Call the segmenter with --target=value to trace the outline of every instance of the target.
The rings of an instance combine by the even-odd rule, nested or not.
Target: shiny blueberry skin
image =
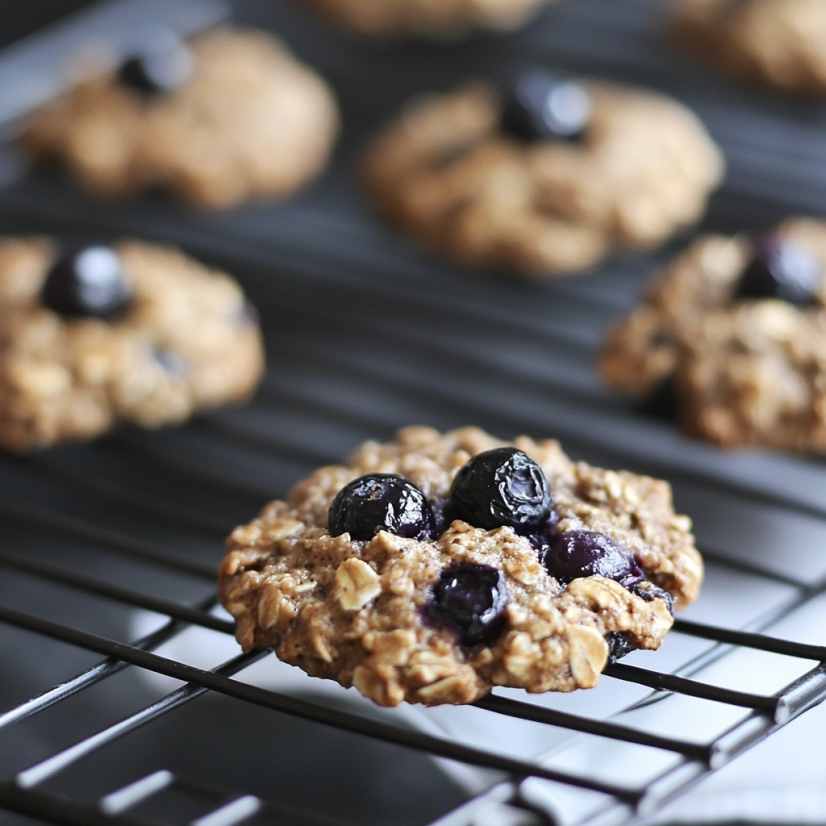
[[[192,56],[186,46],[172,34],[156,36],[152,44],[140,54],[126,60],[119,69],[118,78],[121,84],[145,96],[161,95],[174,91],[187,81],[192,71]]]
[[[91,245],[64,252],[53,264],[45,279],[41,293],[41,299],[44,306],[64,317],[71,318],[95,318],[111,320],[121,316],[131,304],[132,294],[119,257],[114,250],[102,245]]]
[[[603,534],[580,530],[576,530],[558,534],[552,539],[544,560],[545,566],[549,573],[561,582],[569,582],[578,578],[598,575],[614,580],[628,587],[632,584],[644,578],[644,574],[630,552]]]
[[[501,118],[501,127],[507,135],[521,141],[565,140],[575,141],[583,136],[589,124],[591,113],[591,101],[587,91],[582,85],[549,72],[537,69],[523,73],[514,79],[506,93]]]
[[[472,563],[466,563],[454,566],[444,571],[434,586],[426,612],[428,616],[435,624],[449,627],[457,633],[460,644],[467,646],[492,642],[504,628],[504,611],[509,598],[506,582],[501,572],[494,567]]]
[[[433,537],[435,528],[431,508],[422,491],[401,476],[389,474],[371,474],[354,479],[338,493],[331,504],[328,517],[329,531],[333,537],[348,532],[353,540],[369,541],[378,532],[383,530],[404,538],[429,539]]]
[[[755,241],[753,257],[740,277],[735,293],[735,300],[777,299],[799,306],[816,305],[824,274],[822,266],[816,257],[800,244],[774,236],[767,236]]]
[[[547,480],[541,467],[522,451],[507,447],[490,450],[476,456],[460,469],[454,480],[450,494],[451,511],[455,518],[461,519],[476,527],[489,530],[508,525],[521,533],[528,533],[548,519],[550,511],[550,494]]]

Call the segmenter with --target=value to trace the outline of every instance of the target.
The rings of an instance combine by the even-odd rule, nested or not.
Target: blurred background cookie
[[[87,439],[103,433],[121,420],[152,427],[183,421],[197,410],[243,400],[252,393],[264,369],[262,341],[255,315],[236,283],[224,274],[213,272],[173,249],[136,242],[123,242],[112,247],[101,244],[62,245],[39,239],[0,241],[0,446],[20,452],[68,440]]]
[[[253,30],[218,29],[198,37],[189,46],[169,33],[156,33],[143,53],[126,61],[115,71],[85,79],[67,94],[37,111],[24,126],[23,143],[35,156],[55,158],[63,162],[81,184],[101,194],[122,196],[159,186],[200,207],[225,208],[252,198],[286,197],[319,173],[328,160],[338,127],[337,107],[330,89],[315,72],[298,62],[278,39]]]
[[[503,90],[482,83],[415,101],[372,143],[365,161],[365,182],[383,214],[423,243],[469,266],[495,267],[537,277],[568,273],[588,267],[618,249],[653,247],[702,216],[708,196],[722,180],[723,158],[698,119],[682,104],[650,91],[598,81],[570,80],[539,69],[522,72]]]
[[[476,28],[511,30],[526,22],[540,8],[558,0],[455,0],[443,0],[437,3],[430,0],[304,0],[326,16],[362,34],[371,35],[410,34],[450,34]]]
[[[826,445],[826,222],[794,218],[755,240],[714,235],[699,239],[668,266],[638,309],[609,334],[600,358],[601,373],[610,384],[637,397],[657,398],[661,404],[671,394],[673,411],[687,432],[727,447],[751,445],[823,452]]]
[[[678,0],[673,27],[677,39],[700,56],[729,72],[785,91],[810,93],[818,95],[826,95],[826,3],[820,0],[704,0]]]

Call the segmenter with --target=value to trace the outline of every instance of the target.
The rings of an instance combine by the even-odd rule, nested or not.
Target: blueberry
[[[140,54],[126,60],[119,69],[118,76],[120,83],[146,96],[161,95],[175,90],[185,83],[191,75],[193,63],[191,54],[185,45],[174,35],[170,33],[156,36],[154,42]]]
[[[648,580],[644,579],[632,583],[627,586],[636,595],[647,601],[651,601],[658,598],[664,601],[670,613],[674,615],[674,600],[671,594]]]
[[[606,639],[609,649],[608,662],[612,664],[637,649],[635,645],[627,634],[619,632],[612,632],[606,635]]]
[[[506,582],[501,572],[490,566],[472,563],[465,563],[451,567],[443,572],[434,587],[427,610],[428,617],[435,623],[449,627],[457,632],[461,644],[469,646],[484,642],[492,642],[501,632],[504,626],[504,610],[509,598]]]
[[[816,304],[823,279],[823,268],[819,260],[802,245],[775,236],[766,236],[756,241],[752,258],[741,276],[735,292],[735,300],[778,299],[800,306]]]
[[[65,252],[55,261],[45,279],[40,298],[44,306],[65,317],[73,318],[88,317],[111,320],[123,314],[131,304],[132,296],[119,256],[111,249],[102,245],[91,245]]]
[[[548,518],[550,510],[550,496],[547,480],[540,466],[523,452],[512,447],[494,449],[477,455],[460,469],[455,478],[450,493],[451,508],[454,516],[476,527],[488,530],[508,525],[521,533],[528,533]]]
[[[501,118],[501,128],[511,137],[524,141],[561,140],[575,141],[583,136],[589,123],[592,109],[589,94],[583,86],[573,81],[542,70],[532,70],[519,75],[511,84],[505,96]]]
[[[429,500],[434,521],[434,538],[441,536],[447,529],[453,520],[453,516],[450,505],[449,499],[443,497],[440,497]]]
[[[434,520],[430,505],[421,491],[401,476],[389,474],[372,474],[357,478],[344,487],[335,497],[330,507],[328,519],[329,531],[333,537],[348,532],[353,540],[368,541],[381,530],[406,538],[429,539],[434,536]]]
[[[552,540],[544,561],[546,568],[551,575],[562,582],[569,582],[577,578],[599,575],[619,582],[627,587],[644,578],[644,574],[630,552],[603,534],[580,530],[575,530],[556,535]]]
[[[650,418],[672,423],[678,419],[680,411],[680,407],[675,377],[668,376],[658,382],[650,392],[637,407],[640,413]]]

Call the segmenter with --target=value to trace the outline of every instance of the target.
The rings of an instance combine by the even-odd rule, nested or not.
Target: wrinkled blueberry
[[[146,96],[153,96],[171,92],[183,85],[191,75],[193,64],[192,56],[187,47],[174,35],[170,34],[157,34],[152,44],[140,54],[126,60],[119,69],[118,78],[122,84]]]
[[[676,382],[673,376],[668,376],[657,383],[653,389],[638,406],[639,412],[648,417],[671,423],[678,419],[680,407],[676,386]]]
[[[768,299],[778,299],[800,306],[816,304],[823,277],[823,269],[817,258],[804,247],[797,243],[774,236],[768,236],[757,240],[754,245],[753,257],[742,274],[735,292],[735,300]]]
[[[502,631],[504,624],[504,609],[508,601],[508,591],[503,574],[494,567],[472,563],[467,563],[454,566],[444,571],[434,586],[427,612],[431,620],[438,624],[447,626],[458,632],[460,644],[469,646],[484,642],[491,642]]]
[[[372,474],[357,478],[344,487],[335,497],[330,507],[328,519],[329,531],[333,537],[347,532],[355,540],[368,541],[381,530],[406,538],[428,539],[434,536],[434,523],[432,511],[423,493],[416,487],[401,476],[389,474]]]
[[[112,319],[122,314],[131,303],[132,295],[125,276],[119,256],[111,248],[101,245],[91,245],[65,252],[53,264],[45,279],[41,294],[42,304],[60,315],[71,318],[86,317]]]
[[[577,578],[598,575],[614,580],[628,587],[639,580],[644,578],[644,574],[630,552],[615,543],[608,537],[599,533],[579,530],[559,534],[553,538],[544,560],[546,568],[551,575],[562,582],[569,582]]]
[[[508,525],[521,533],[528,533],[547,519],[550,511],[550,497],[547,479],[538,464],[520,450],[507,447],[494,449],[477,455],[461,468],[455,478],[450,493],[451,508],[454,515],[474,526],[488,530]]]
[[[606,635],[606,639],[609,649],[608,662],[613,663],[624,657],[636,649],[636,647],[628,635],[620,632],[612,632]]]
[[[591,116],[591,103],[589,94],[582,85],[549,72],[537,69],[520,74],[512,83],[505,96],[501,118],[502,130],[512,137],[522,141],[561,140],[577,140],[585,133]]]
[[[643,579],[626,585],[630,591],[645,600],[650,601],[658,598],[664,601],[670,613],[674,615],[674,600],[671,594],[648,580]]]

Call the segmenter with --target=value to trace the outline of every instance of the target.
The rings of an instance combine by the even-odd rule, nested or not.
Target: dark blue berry
[[[612,632],[606,635],[606,642],[608,643],[609,651],[608,662],[612,664],[637,649],[635,645],[627,634],[619,632]]]
[[[381,529],[404,538],[429,539],[434,537],[434,520],[430,506],[422,492],[402,476],[387,474],[372,474],[357,478],[344,487],[336,496],[331,505],[328,518],[329,532],[334,537],[348,532],[353,540],[368,541]]]
[[[132,295],[118,255],[111,248],[101,245],[93,245],[65,252],[56,260],[47,274],[42,288],[41,299],[44,306],[65,317],[72,318],[90,317],[111,320],[123,314],[131,303]]]
[[[451,567],[443,572],[434,587],[426,613],[434,623],[452,628],[457,633],[461,644],[469,646],[484,642],[492,642],[501,632],[504,626],[504,612],[509,596],[505,580],[501,572],[494,567],[472,563],[465,563]]]
[[[648,602],[658,598],[664,601],[670,613],[674,615],[674,601],[673,597],[669,592],[646,579],[643,579],[627,585],[630,591]]]
[[[583,136],[590,122],[591,104],[589,94],[583,86],[573,81],[542,70],[532,70],[519,75],[511,84],[505,96],[501,118],[501,128],[511,137],[524,141],[563,140],[573,141]]]
[[[126,60],[119,69],[118,78],[122,84],[146,96],[166,94],[182,86],[190,77],[192,70],[192,57],[185,45],[172,34],[156,36],[154,42],[140,54]]]
[[[735,293],[735,300],[779,299],[800,306],[816,304],[823,279],[823,268],[817,257],[804,247],[794,242],[775,236],[767,236],[755,241],[753,257],[740,277]]]
[[[550,497],[547,479],[538,464],[520,450],[505,447],[492,450],[479,454],[460,469],[454,480],[450,494],[451,509],[455,518],[461,519],[476,527],[489,530],[508,525],[521,533],[529,533],[548,519],[550,511]]]
[[[434,538],[441,536],[447,529],[453,520],[449,499],[442,497],[429,500],[434,521]]]
[[[603,534],[580,530],[575,530],[556,535],[552,540],[544,560],[545,566],[549,573],[561,582],[569,582],[578,578],[598,575],[621,583],[626,587],[644,578],[644,574],[630,552]]]
[[[639,412],[648,417],[671,423],[678,419],[680,408],[675,378],[669,375],[656,384],[653,389],[638,406]]]

